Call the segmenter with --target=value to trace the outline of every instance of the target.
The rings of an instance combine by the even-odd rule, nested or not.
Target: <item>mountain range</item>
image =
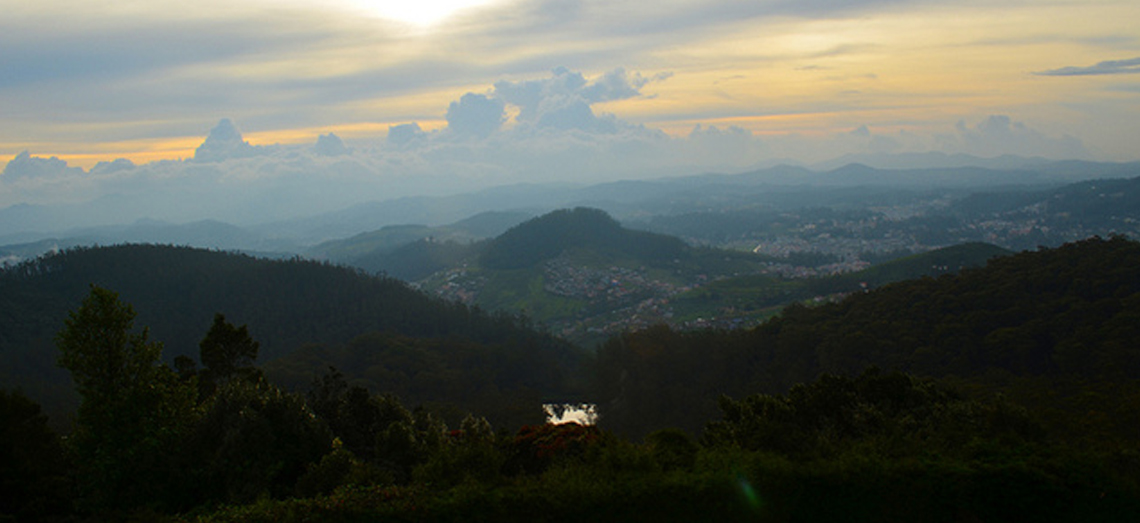
[[[505,211],[536,215],[560,208],[587,206],[603,209],[623,221],[716,208],[727,209],[761,205],[779,209],[830,202],[837,204],[856,201],[855,196],[919,193],[937,191],[959,194],[1013,187],[1042,189],[1090,179],[1130,178],[1140,175],[1139,163],[1051,162],[1005,158],[999,162],[968,162],[964,157],[935,168],[882,169],[855,163],[819,170],[788,166],[779,166],[738,174],[708,174],[668,178],[622,181],[590,185],[558,184],[520,184],[446,196],[403,197],[356,204],[337,211],[316,214],[294,213],[292,217],[274,220],[259,219],[254,211],[239,222],[227,222],[243,230],[203,239],[178,228],[202,228],[226,213],[209,211],[226,201],[212,201],[196,219],[166,220],[160,201],[139,211],[140,198],[110,195],[86,202],[51,205],[16,204],[0,210],[0,245],[30,243],[50,239],[70,245],[157,240],[169,244],[183,239],[195,246],[263,252],[297,252],[325,241],[343,239],[391,225],[420,224],[434,227],[456,222],[487,211]]]

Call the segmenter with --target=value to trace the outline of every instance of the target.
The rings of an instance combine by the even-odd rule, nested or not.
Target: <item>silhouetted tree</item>
[[[59,363],[71,372],[77,390],[82,398],[77,417],[75,430],[69,440],[77,455],[80,495],[86,507],[97,511],[161,505],[177,471],[169,449],[175,445],[195,415],[195,393],[192,384],[183,381],[168,367],[160,363],[162,344],[148,340],[147,328],[133,333],[134,309],[119,301],[117,293],[92,285],[90,293],[79,308],[70,314],[56,340],[60,352]]]
[[[239,379],[255,382],[261,378],[261,371],[254,366],[261,344],[250,337],[246,324],[238,327],[226,321],[223,314],[216,313],[212,326],[200,343],[200,358],[204,368],[199,374],[204,395],[212,394],[217,386],[233,379]]]

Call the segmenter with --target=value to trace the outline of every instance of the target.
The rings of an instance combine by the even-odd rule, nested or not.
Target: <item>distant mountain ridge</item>
[[[1041,157],[1027,157],[1012,155],[1004,155],[987,158],[958,153],[950,154],[939,152],[927,152],[925,153],[907,153],[851,154],[810,165],[813,169],[826,171],[836,169],[852,163],[863,164],[879,169],[903,170],[908,169],[936,169],[978,167],[989,169],[1031,169],[1055,162]]]
[[[477,214],[450,224],[435,226],[413,224],[391,225],[343,239],[324,242],[306,250],[306,254],[321,259],[328,259],[360,266],[356,261],[361,257],[385,253],[415,242],[429,238],[433,241],[451,241],[467,243],[477,240],[498,236],[511,227],[531,218],[532,214],[524,212],[512,212],[490,211]]]
[[[252,214],[236,225],[263,239],[310,246],[334,238],[345,238],[389,225],[416,224],[435,226],[450,223],[487,211],[519,211],[537,215],[554,209],[581,206],[600,208],[620,218],[633,211],[676,209],[677,205],[714,201],[746,202],[750,199],[778,203],[764,195],[794,187],[822,187],[845,188],[864,186],[907,188],[953,187],[979,189],[1012,185],[1058,185],[1096,178],[1122,178],[1140,176],[1140,163],[1105,163],[1078,161],[1041,162],[1035,159],[1007,159],[991,162],[946,161],[936,167],[885,169],[849,162],[819,170],[783,165],[736,174],[704,174],[679,177],[622,181],[584,186],[569,184],[524,184],[496,187],[458,195],[409,197],[360,203],[338,211],[256,223]],[[94,201],[59,205],[13,205],[0,210],[0,243],[26,243],[50,237],[65,239],[81,224],[96,226],[131,223],[148,216],[162,218],[162,205],[147,207],[146,215],[124,214],[123,209],[140,202],[110,195]],[[197,166],[208,169],[208,162]]]

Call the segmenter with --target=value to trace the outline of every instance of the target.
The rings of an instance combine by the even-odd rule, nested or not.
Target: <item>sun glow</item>
[[[492,4],[496,0],[397,0],[351,0],[356,6],[378,17],[393,20],[422,28],[436,25],[459,12]]]

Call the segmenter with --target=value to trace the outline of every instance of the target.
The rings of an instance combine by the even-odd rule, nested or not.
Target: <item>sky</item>
[[[938,152],[993,157],[1005,154],[1112,161],[1140,160],[1140,3],[1133,0],[932,1],[920,0],[544,0],[407,1],[332,0],[123,0],[107,3],[66,0],[0,0],[0,164],[0,207],[138,197],[148,190],[216,198],[218,189],[304,195],[308,182],[340,187],[304,210],[329,209],[359,200],[523,182],[581,182],[695,173],[740,171],[780,163],[810,164],[848,155]]]

